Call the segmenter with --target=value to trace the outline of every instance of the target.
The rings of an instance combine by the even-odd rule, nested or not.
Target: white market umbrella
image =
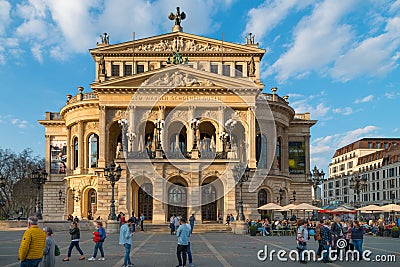
[[[263,210],[281,210],[283,207],[274,203],[270,203],[266,204],[256,209]]]
[[[387,204],[387,205],[380,207],[378,211],[385,212],[400,212],[400,205],[394,204]]]

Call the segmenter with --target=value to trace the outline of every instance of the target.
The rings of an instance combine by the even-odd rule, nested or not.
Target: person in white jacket
[[[133,221],[134,220],[130,219],[127,222],[123,222],[121,227],[120,229],[120,233],[119,244],[124,246],[125,250],[124,262],[123,266],[125,267],[129,267],[133,266],[133,265],[130,258],[130,252],[132,244],[132,234],[130,230],[130,227]]]

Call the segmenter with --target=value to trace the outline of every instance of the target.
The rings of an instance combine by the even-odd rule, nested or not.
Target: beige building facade
[[[49,176],[44,188],[44,219],[53,220],[65,219],[69,214],[83,218],[91,217],[106,219],[110,213],[111,185],[104,175],[104,169],[113,161],[122,168],[122,176],[115,185],[115,204],[117,212],[142,214],[153,223],[165,223],[173,213],[187,217],[194,212],[198,221],[216,221],[230,213],[237,214],[238,202],[242,194],[245,217],[250,218],[260,218],[257,207],[270,202],[278,202],[283,205],[292,201],[293,192],[296,191],[296,202],[311,202],[311,187],[306,178],[310,163],[310,128],[317,122],[310,119],[310,114],[297,114],[289,104],[287,96],[279,96],[276,88],[272,88],[270,93],[263,93],[264,85],[260,80],[260,63],[265,53],[254,41],[254,36],[249,36],[242,45],[186,33],[175,27],[175,31],[162,35],[111,45],[107,35],[103,35],[96,48],[90,50],[95,66],[96,75],[88,93],[80,86],[76,95],[67,95],[67,103],[57,112],[46,112],[46,119],[38,121],[45,127],[46,147],[46,166]],[[251,168],[249,179],[243,183],[241,195],[240,186],[235,182],[243,175],[236,170],[240,164]]]

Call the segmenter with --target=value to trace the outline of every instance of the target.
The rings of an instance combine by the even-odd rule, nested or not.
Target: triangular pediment
[[[178,88],[181,90],[206,89],[227,89],[240,88],[253,90],[258,90],[257,85],[248,78],[238,78],[216,74],[205,71],[192,68],[184,64],[176,65],[172,64],[166,67],[131,76],[120,77],[100,82],[96,82],[91,84],[93,91],[109,91],[115,89],[158,88]]]
[[[101,54],[105,55],[110,54],[114,55],[132,53],[133,51],[137,54],[154,54],[171,53],[171,51],[178,51],[185,54],[221,54],[229,55],[236,54],[244,55],[242,54],[256,54],[262,57],[266,50],[258,48],[257,44],[247,45],[233,43],[214,39],[187,33],[181,32],[175,32],[171,33],[160,35],[112,45],[103,45],[101,44],[96,48],[89,50],[93,56]]]

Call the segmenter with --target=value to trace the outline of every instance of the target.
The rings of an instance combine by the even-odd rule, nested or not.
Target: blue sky
[[[308,112],[319,122],[312,128],[311,161],[327,172],[327,166],[335,149],[364,137],[399,137],[399,127],[400,73],[399,69],[400,49],[400,0],[263,0],[242,1],[238,0],[188,0],[184,1],[162,0],[145,1],[141,0],[0,0],[0,148],[9,148],[17,152],[31,147],[36,155],[44,155],[44,130],[36,121],[43,118],[46,111],[58,111],[65,103],[67,94],[77,94],[77,86],[83,86],[87,92],[95,74],[95,65],[87,49],[95,47],[101,33],[109,32],[111,44],[132,40],[132,31],[139,38],[170,32],[173,24],[166,16],[178,6],[188,15],[182,24],[185,32],[221,39],[222,31],[227,42],[244,43],[247,31],[255,34],[255,39],[267,52],[263,59],[261,72],[266,91],[276,86],[280,95],[290,95],[289,104],[299,112]]]

